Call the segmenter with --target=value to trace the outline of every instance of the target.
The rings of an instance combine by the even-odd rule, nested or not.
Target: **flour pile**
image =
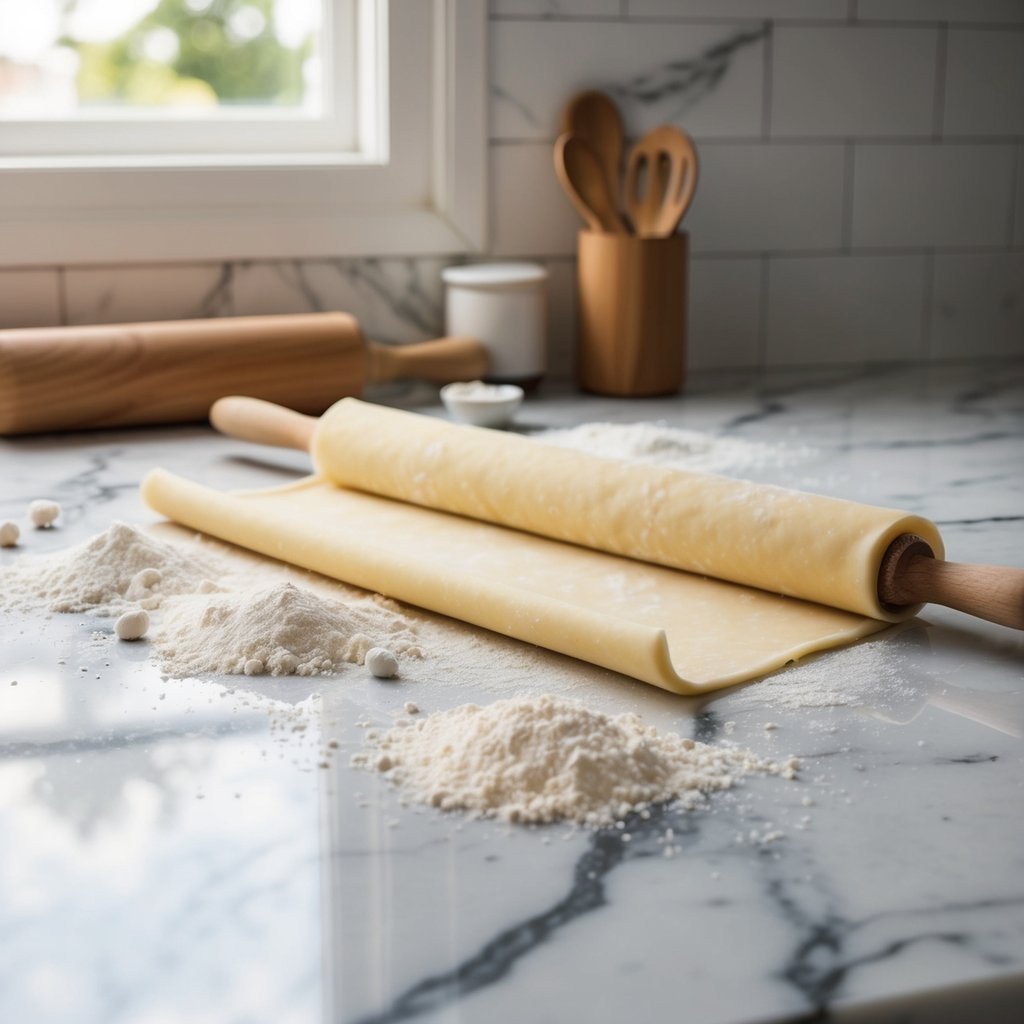
[[[296,675],[307,676],[329,674],[344,663],[362,663],[367,652],[385,639],[390,650],[408,657],[422,657],[422,651],[404,619],[371,601],[350,604],[326,599],[287,582],[253,590],[181,597],[168,602],[154,642],[165,671],[172,676],[190,676],[203,674]]]
[[[320,675],[334,672],[347,663],[362,663],[367,651],[380,644],[409,659],[424,656],[413,628],[392,601],[368,599],[346,602],[324,598],[312,591],[279,581],[279,575],[250,569],[232,574],[230,564],[207,551],[183,551],[125,523],[115,522],[103,533],[69,549],[46,556],[25,556],[0,572],[0,609],[28,610],[42,606],[54,612],[115,616],[142,611],[158,613],[152,646],[167,676],[180,677],[208,674]]]
[[[632,714],[607,715],[589,709],[582,703],[545,694],[534,698],[503,699],[485,707],[468,704],[366,737],[371,749],[353,755],[353,765],[381,772],[415,800],[446,810],[465,810],[477,817],[496,817],[510,822],[539,823],[567,820],[590,826],[605,826],[652,803],[675,799],[694,807],[709,792],[729,789],[753,771],[794,777],[799,764],[793,759],[781,765],[734,746],[709,746],[672,733],[659,733]]]
[[[0,607],[10,610],[43,606],[56,613],[90,612],[111,617],[136,606],[149,610],[158,608],[166,596],[218,588],[209,578],[218,576],[222,568],[212,557],[187,557],[171,546],[147,535],[137,528],[121,522],[114,522],[105,532],[65,551],[43,556],[24,556],[11,566],[0,571]]]
[[[548,431],[536,436],[539,441],[600,456],[693,471],[726,473],[747,468],[784,465],[806,458],[811,450],[801,446],[772,444],[712,435],[707,433],[670,427],[662,422],[642,422],[625,424],[590,422],[572,428]]]

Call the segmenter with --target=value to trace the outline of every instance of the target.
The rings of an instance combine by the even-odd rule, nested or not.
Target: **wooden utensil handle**
[[[920,538],[908,534],[895,540],[884,556],[879,576],[879,596],[884,604],[896,607],[922,603],[937,603],[983,619],[1018,629],[1024,629],[1024,569],[1011,567],[954,563],[936,559],[928,544]]]
[[[318,419],[263,400],[240,396],[229,396],[217,400],[210,409],[209,418],[215,429],[226,435],[257,443],[308,451]]]
[[[488,367],[488,351],[479,340],[467,337],[448,337],[410,345],[385,345],[369,342],[367,348],[366,381],[372,383],[383,383],[406,377],[414,377],[437,383],[473,380],[485,375]]]

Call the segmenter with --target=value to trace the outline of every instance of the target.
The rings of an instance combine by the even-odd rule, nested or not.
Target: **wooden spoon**
[[[661,125],[645,135],[632,149],[628,160],[625,184],[625,205],[640,237],[667,237],[675,233],[692,200],[698,178],[698,160],[692,140],[674,125]]]
[[[881,561],[877,585],[880,601],[892,610],[918,604],[937,603],[1011,628],[1024,629],[1024,568],[953,563],[935,558],[931,548],[922,538],[905,533],[892,542]],[[257,399],[233,396],[219,399],[210,410],[210,421],[219,432],[241,439],[305,451],[309,450],[318,419]]]
[[[555,147],[555,168],[564,189],[591,230],[608,233],[626,234],[626,227],[617,209],[600,162],[586,143],[569,132],[558,137]]]
[[[594,153],[602,167],[608,188],[614,204],[618,206],[620,200],[622,155],[624,134],[622,118],[615,103],[606,93],[596,90],[589,90],[577,94],[570,99],[562,113],[561,131],[576,136],[584,141]]]

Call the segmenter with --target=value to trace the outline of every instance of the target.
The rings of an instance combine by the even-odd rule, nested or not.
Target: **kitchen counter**
[[[425,711],[512,694],[525,681],[557,693],[569,662],[453,624],[480,659],[472,684],[456,685],[429,656],[398,682],[380,683],[355,666],[326,678],[163,680],[143,645],[116,644],[109,619],[39,613],[6,614],[0,663],[0,1021],[159,1024],[166,1022],[615,1021],[680,1020],[692,1024],[803,1019],[1017,1022],[1024,1002],[1024,642],[1020,633],[931,607],[917,624],[878,641],[815,659],[796,673],[697,699],[679,698],[602,670],[571,667],[579,695],[604,711],[635,710],[657,727],[803,761],[798,781],[755,776],[690,813],[661,809],[619,831],[513,827],[405,805],[383,780],[347,765],[362,739],[361,721],[387,725],[411,698]],[[742,475],[918,512],[939,522],[952,560],[1020,564],[1024,545],[1024,364],[973,367],[838,369],[747,378],[701,377],[678,399],[623,403],[554,392],[530,399],[520,414],[524,430],[599,420],[647,420],[791,447],[799,456]],[[0,441],[0,518],[19,517],[32,497],[55,497],[65,509],[59,529],[24,536],[20,552],[0,551],[0,564],[74,543],[106,529],[112,520],[156,523],[137,495],[140,476],[157,464],[218,487],[263,486],[293,479],[304,456],[246,445],[195,426]],[[427,391],[382,396],[414,406]]]

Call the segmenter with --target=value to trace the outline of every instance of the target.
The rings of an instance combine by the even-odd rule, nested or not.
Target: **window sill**
[[[53,158],[0,162],[0,266],[57,265],[388,255],[454,254],[480,250],[486,245],[486,0],[435,0],[429,7],[430,31],[410,30],[416,7],[392,13],[388,83],[390,143],[385,161],[325,154],[256,157],[92,158],[87,162]]]

